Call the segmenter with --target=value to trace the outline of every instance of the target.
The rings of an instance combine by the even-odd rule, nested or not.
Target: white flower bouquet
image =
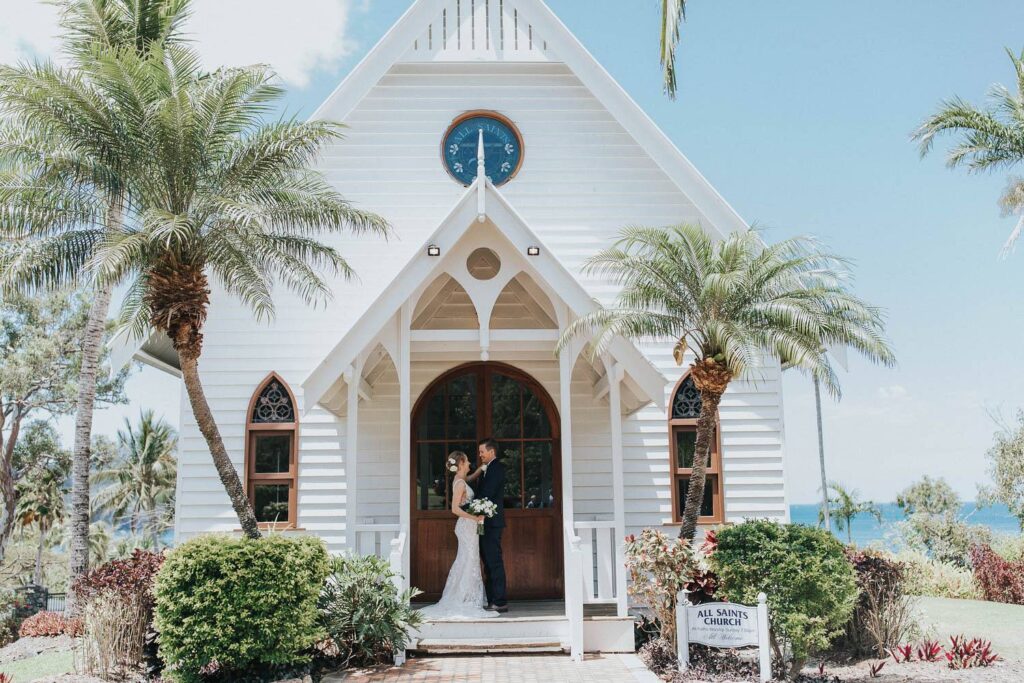
[[[487,498],[477,498],[470,502],[466,507],[466,511],[473,515],[481,515],[487,518],[493,518],[497,513],[497,505]],[[482,522],[478,524],[478,535],[484,535],[484,524]]]

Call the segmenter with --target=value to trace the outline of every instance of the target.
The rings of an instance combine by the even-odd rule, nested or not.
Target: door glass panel
[[[433,443],[427,444],[421,443],[418,448],[417,477],[417,505],[419,510],[442,510],[447,508],[447,489],[449,485],[445,467],[447,456],[446,448],[444,443]]]
[[[707,475],[705,480],[704,495],[699,516],[712,516],[714,513],[713,498],[713,493],[717,485],[717,477],[714,475]],[[685,503],[689,485],[689,477],[681,477],[677,480],[679,501],[679,508],[685,511]]]
[[[491,377],[491,393],[492,407],[491,411],[493,435],[499,439],[521,437],[521,410],[520,383],[509,377],[493,373]]]
[[[422,412],[417,429],[418,438],[424,440],[445,439],[445,400],[444,391],[439,389],[435,391],[428,399],[425,407]]]
[[[526,498],[526,507],[532,509],[554,507],[555,501],[553,485],[551,444],[546,442],[527,443],[525,448]]]
[[[260,435],[255,437],[255,451],[254,468],[256,474],[271,474],[288,473],[290,469],[291,443],[292,436],[290,433],[277,435]]]
[[[479,376],[475,373],[452,379],[448,384],[448,439],[476,439],[477,409],[477,381]]]
[[[522,454],[520,447],[520,442],[499,443],[499,456],[505,467],[504,500],[504,507],[508,509],[518,509],[522,507],[522,482],[521,478]]]
[[[254,512],[258,522],[289,522],[289,497],[290,485],[284,484],[254,484]]]
[[[694,460],[696,437],[696,431],[691,429],[679,428],[674,429],[676,444],[677,468],[692,468]]]
[[[551,436],[551,428],[547,414],[539,398],[531,391],[524,387],[523,434],[524,438],[545,438]]]

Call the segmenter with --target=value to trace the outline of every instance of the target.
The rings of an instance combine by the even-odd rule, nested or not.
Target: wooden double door
[[[439,599],[457,549],[451,505],[452,475],[447,468],[447,459],[454,450],[466,452],[474,470],[477,464],[477,441],[492,436],[499,444],[498,457],[507,468],[503,499],[506,523],[502,541],[509,599],[561,599],[564,594],[561,499],[559,418],[555,405],[545,390],[532,377],[513,367],[498,363],[475,363],[457,367],[435,380],[422,395],[413,410],[412,437],[411,584],[425,592],[421,600]]]

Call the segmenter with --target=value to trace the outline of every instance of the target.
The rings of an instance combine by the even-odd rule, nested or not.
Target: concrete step
[[[568,647],[560,641],[533,637],[525,637],[511,638],[506,637],[499,640],[484,638],[461,638],[443,639],[433,638],[421,639],[410,649],[414,652],[426,654],[474,654],[497,653],[561,653],[567,651]]]
[[[446,641],[472,639],[500,642],[510,639],[520,639],[524,638],[546,642],[567,642],[569,635],[569,622],[566,618],[543,617],[503,618],[472,620],[433,620],[423,623],[414,635],[418,639]]]

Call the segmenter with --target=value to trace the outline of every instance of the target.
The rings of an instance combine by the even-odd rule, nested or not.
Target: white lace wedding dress
[[[485,610],[486,598],[480,562],[479,539],[476,522],[470,519],[459,517],[455,525],[455,532],[458,542],[457,556],[450,570],[440,601],[421,610],[423,617],[431,619],[477,619],[499,617],[498,612]],[[462,479],[455,481],[453,489],[453,496],[457,496],[460,489],[465,488],[464,505],[474,499],[473,489]]]

